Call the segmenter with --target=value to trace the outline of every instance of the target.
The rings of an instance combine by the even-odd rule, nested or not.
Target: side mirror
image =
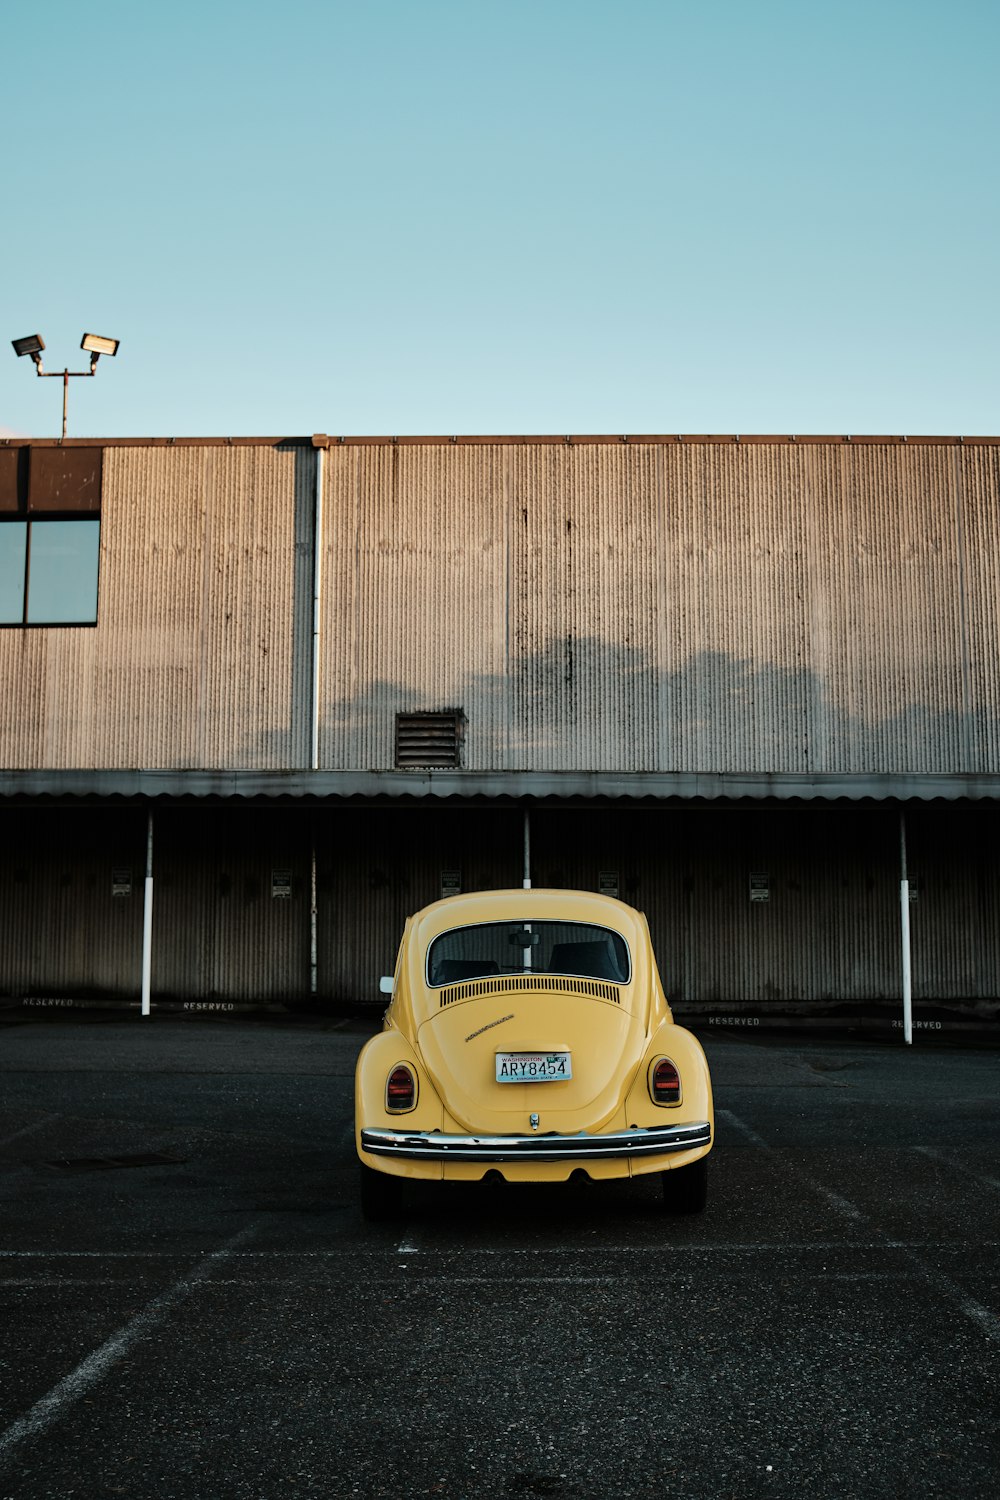
[[[393,976],[382,976],[379,981],[379,987],[380,993],[389,995],[393,994],[394,984]]]

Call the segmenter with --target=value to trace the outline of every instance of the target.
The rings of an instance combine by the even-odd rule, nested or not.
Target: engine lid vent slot
[[[545,975],[516,975],[505,977],[466,981],[444,987],[440,993],[440,1004],[442,1008],[456,1002],[486,996],[520,993],[569,994],[599,999],[617,1004],[621,1003],[620,987],[610,983],[582,978]]]

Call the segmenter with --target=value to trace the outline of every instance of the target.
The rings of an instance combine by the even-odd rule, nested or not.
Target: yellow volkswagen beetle
[[[695,1036],[674,1023],[658,974],[645,916],[617,900],[582,891],[528,889],[470,893],[441,900],[407,920],[393,977],[381,983],[392,995],[381,1032],[364,1045],[355,1070],[355,1118],[363,1213],[370,1219],[389,1219],[399,1211],[404,1180],[475,1181],[495,1172],[510,1182],[562,1182],[581,1171],[594,1181],[660,1173],[666,1207],[678,1213],[704,1209],[714,1124],[711,1082],[705,1055]]]

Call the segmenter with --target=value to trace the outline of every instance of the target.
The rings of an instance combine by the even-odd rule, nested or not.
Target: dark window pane
[[[621,935],[605,928],[583,923],[521,920],[515,922],[486,924],[454,929],[437,937],[430,946],[427,963],[428,983],[435,986],[500,974],[544,973],[566,975],[628,983],[630,978],[630,959],[627,945]]]
[[[100,522],[96,520],[82,521],[36,521],[31,523],[30,573],[28,595],[28,622],[34,624],[49,623],[91,623],[96,621]]]
[[[28,512],[90,512],[96,516],[100,513],[101,502],[103,449],[99,447],[77,448],[71,444],[51,448],[35,447],[31,448]]]
[[[23,619],[26,538],[27,524],[23,522],[9,522],[0,525],[0,624],[21,623]]]

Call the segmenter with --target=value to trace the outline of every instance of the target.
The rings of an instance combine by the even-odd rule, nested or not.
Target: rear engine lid
[[[541,1115],[541,1129],[568,1132],[601,1129],[620,1107],[644,1055],[645,1027],[622,1006],[592,991],[601,981],[562,980],[555,976],[513,976],[503,980],[469,982],[490,986],[479,995],[448,1001],[443,990],[441,1009],[418,1028],[418,1047],[425,1066],[446,1110],[469,1132],[523,1132],[533,1112]],[[497,1053],[566,1053],[570,1053],[572,1077],[520,1083],[497,1082]]]

